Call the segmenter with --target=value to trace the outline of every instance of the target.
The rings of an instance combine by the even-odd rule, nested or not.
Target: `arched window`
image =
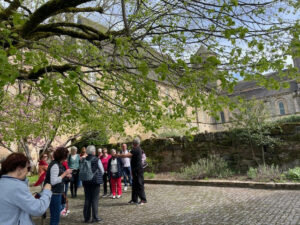
[[[279,105],[280,115],[285,115],[285,113],[286,115],[284,106],[283,102],[279,102],[278,105]]]

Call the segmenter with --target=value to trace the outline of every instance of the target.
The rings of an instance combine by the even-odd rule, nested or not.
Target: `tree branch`
[[[0,146],[6,149],[11,152],[14,152],[11,148],[5,145],[1,139],[0,141]]]
[[[69,64],[64,64],[66,65],[53,65],[42,68],[35,72],[31,71],[28,75],[29,76],[21,76],[16,79],[23,80],[30,80],[35,81],[44,74],[50,72],[57,72],[62,73],[71,70],[76,70],[77,67]]]
[[[70,7],[65,9],[55,12],[57,13],[55,14],[66,13],[71,13],[88,12],[99,12],[101,15],[104,11],[102,7],[90,7],[80,8]]]
[[[53,32],[53,30],[54,28],[63,29],[58,27],[67,27],[78,28],[84,31],[85,32],[92,32],[99,36],[100,37],[101,35],[103,39],[108,39],[109,37],[103,34],[103,33],[96,29],[92,27],[86,25],[74,23],[59,22],[61,23],[53,23],[45,25],[39,25],[36,29],[34,33],[34,35],[38,32]],[[80,35],[82,35],[81,32]],[[60,29],[59,31],[61,31]]]
[[[54,15],[59,11],[67,8],[74,7],[87,2],[89,2],[92,0],[50,0],[37,9],[32,15],[30,15],[29,19],[23,26],[21,31],[23,36],[26,37],[36,29],[36,27],[46,19]]]
[[[128,23],[126,15],[125,0],[121,0],[122,8],[122,13],[124,24],[125,29],[128,36],[130,35]]]

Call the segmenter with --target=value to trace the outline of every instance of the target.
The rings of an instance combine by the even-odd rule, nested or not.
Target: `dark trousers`
[[[73,174],[72,173],[72,178],[70,184],[71,196],[73,197],[75,196],[76,198],[77,194],[78,184],[79,177],[79,173],[78,172]]]
[[[139,197],[142,201],[146,201],[146,197],[144,189],[144,180],[143,171],[134,171],[133,169],[132,174],[133,178],[132,183],[132,201],[137,202]]]
[[[107,192],[107,182],[109,182],[110,194],[111,192],[111,184],[108,178],[108,175],[106,171],[103,175],[103,183],[104,193],[106,196]]]
[[[89,221],[91,217],[91,209],[92,211],[92,220],[95,220],[99,218],[98,215],[98,205],[100,189],[100,184],[95,184],[84,182],[83,183],[85,198],[85,200],[83,212],[84,218],[85,221]]]
[[[131,171],[131,167],[123,167],[123,170],[122,173],[123,171],[124,185],[127,186],[129,185],[127,184],[128,182],[130,186],[132,186],[132,182]]]

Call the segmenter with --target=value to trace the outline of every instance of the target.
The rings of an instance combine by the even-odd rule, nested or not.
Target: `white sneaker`
[[[118,200],[121,196],[122,195],[117,195],[116,197]]]
[[[124,189],[124,191],[127,191],[127,186],[125,186]]]
[[[113,195],[112,198],[115,199],[117,197]]]

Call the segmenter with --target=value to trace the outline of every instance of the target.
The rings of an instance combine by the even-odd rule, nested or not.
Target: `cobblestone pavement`
[[[182,224],[233,225],[271,225],[275,224],[294,225],[300,225],[300,191],[278,190],[245,189],[241,188],[231,188],[196,186],[151,185],[149,184],[145,186],[148,203],[142,206],[132,205],[126,204],[130,199],[131,190],[123,194],[122,199],[117,199],[101,198],[99,202],[99,216],[104,220],[98,224],[117,225],[139,225]],[[78,198],[74,199],[70,199],[70,212],[69,216],[62,218],[60,224],[71,225],[83,224],[82,210],[84,202],[84,197],[81,187]],[[40,224],[40,218],[35,218],[36,225]],[[49,224],[48,218],[45,224]]]

